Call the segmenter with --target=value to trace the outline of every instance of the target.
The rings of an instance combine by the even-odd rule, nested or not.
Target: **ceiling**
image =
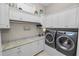
[[[74,4],[79,5],[79,3],[36,3],[39,5],[46,7],[48,7],[52,5],[60,6],[65,5],[76,5]]]
[[[53,3],[30,3],[27,5],[34,6],[32,5],[38,6],[47,7],[53,5]]]
[[[56,6],[54,5],[59,6],[61,7],[62,5],[66,6],[64,5],[69,5],[78,4],[79,6],[79,3],[30,3],[30,5],[32,5],[33,7],[33,5],[46,7],[52,6]]]
[[[52,3],[38,3],[36,4],[40,5],[44,7],[47,7],[54,4]]]

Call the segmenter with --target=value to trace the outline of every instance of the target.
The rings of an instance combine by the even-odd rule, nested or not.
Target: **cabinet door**
[[[44,26],[42,27],[46,27],[46,25],[47,17],[45,15],[40,17],[39,18],[39,22]]]
[[[39,51],[38,41],[34,41],[36,42],[31,43],[32,51],[32,55],[34,55],[38,53],[39,52],[38,49]]]
[[[46,18],[43,23],[45,23],[45,27],[51,27],[51,25],[52,25],[50,21],[51,21],[51,17],[50,16],[46,16]]]
[[[16,52],[20,51],[16,48],[12,48],[14,49],[7,50],[2,52],[2,55],[5,56],[16,56],[20,55]]]
[[[22,15],[21,17],[22,13],[15,8],[11,8],[10,6],[10,11],[9,16],[10,20],[17,20],[22,21]]]
[[[17,49],[19,49],[19,55],[22,56],[32,56],[32,44],[28,44],[21,46]]]
[[[38,50],[39,48],[39,52],[43,50],[44,50],[44,39],[42,39],[38,41],[38,48],[39,46]]]
[[[21,10],[14,8],[10,7],[10,13],[9,17],[10,15],[10,20],[16,20],[23,21],[36,22],[40,22],[39,19],[39,17],[28,13],[22,10]]]
[[[0,28],[9,28],[9,8],[8,4],[3,3],[1,4],[0,5]]]
[[[35,22],[39,22],[39,18],[36,16],[32,15],[28,13],[24,13],[24,11],[21,16],[22,16],[22,20],[24,21]]]
[[[76,28],[77,27],[76,23],[77,25],[76,20],[76,8],[75,8],[68,10],[64,12],[64,23],[65,21],[64,25],[65,27],[70,28]]]
[[[20,52],[19,50],[19,55],[24,56],[32,56],[38,53],[38,41],[34,41],[36,42],[33,42],[29,44],[24,45],[19,48]]]
[[[22,16],[22,20],[25,21],[31,21],[32,22],[31,16],[28,14],[23,12],[21,16]]]

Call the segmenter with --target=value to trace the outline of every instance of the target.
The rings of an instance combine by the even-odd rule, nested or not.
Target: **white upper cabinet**
[[[14,4],[13,3],[14,7],[10,5],[10,15],[9,13],[10,18],[9,16],[10,20],[16,20],[23,21],[36,22],[41,22],[40,19],[41,21],[41,16],[39,16],[39,12],[40,10],[44,10],[41,6],[31,5],[33,4],[29,5],[31,4],[17,3],[19,4]],[[36,15],[35,12],[35,11],[37,11]],[[37,7],[38,7],[38,8],[37,9]]]
[[[1,4],[0,5],[0,28],[9,28],[9,8],[8,4],[3,3]]]
[[[10,18],[9,16],[10,20],[15,20],[24,21],[35,22],[39,22],[39,17],[28,13],[23,11],[24,10],[20,10],[15,8],[10,7],[10,15],[9,13]]]
[[[35,10],[35,7],[24,3],[17,3],[17,8],[19,9],[20,8],[25,11],[29,13],[32,13],[33,14]]]
[[[55,14],[48,15],[46,21],[46,27],[59,28],[77,28],[78,27],[77,23],[78,21],[77,20],[77,16],[76,18],[77,14],[77,8],[71,8],[73,9],[69,9]]]
[[[21,14],[22,13],[18,12],[18,10],[13,9],[15,8],[10,8],[10,12],[9,16],[10,20],[22,20],[20,18],[22,17],[20,16]]]

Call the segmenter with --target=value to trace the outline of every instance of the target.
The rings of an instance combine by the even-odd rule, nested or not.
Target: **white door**
[[[19,55],[24,56],[32,56],[38,53],[38,41],[34,41],[36,42],[33,42],[29,44],[24,45],[19,48],[20,52]]]
[[[41,22],[39,21],[40,17],[33,15],[29,13],[25,12],[22,10],[21,10],[14,8],[10,7],[9,15],[10,17],[9,16],[10,20],[16,20],[23,21],[36,22]]]
[[[23,21],[35,22],[39,22],[39,17],[25,12],[23,12],[21,16]]]
[[[44,26],[42,27],[46,27],[46,16],[44,15],[45,16],[38,17],[39,22]]]
[[[8,4],[3,3],[1,4],[0,5],[0,28],[9,28],[9,8]]]
[[[44,50],[44,42],[45,44],[44,39],[42,39],[38,41],[38,45],[39,49],[38,47],[39,51],[39,52],[43,50]]]
[[[32,55],[33,55],[37,54],[39,49],[38,45],[38,41],[33,42],[31,43],[32,51]]]
[[[22,15],[21,17],[22,14],[18,9],[10,7],[10,9],[9,16],[10,20],[17,20],[22,21]]]
[[[21,46],[17,49],[19,49],[19,55],[22,56],[32,56],[32,44],[28,44]]]

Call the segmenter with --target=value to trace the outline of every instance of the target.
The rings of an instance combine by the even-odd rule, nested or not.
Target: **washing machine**
[[[56,36],[55,36],[56,34],[56,30],[48,29],[46,29],[45,36],[45,44],[49,46],[50,47],[55,48],[55,40]]]
[[[78,31],[72,31],[74,30],[70,31],[57,31],[56,40],[56,50],[68,56],[76,56],[77,49],[77,45],[78,35]]]

